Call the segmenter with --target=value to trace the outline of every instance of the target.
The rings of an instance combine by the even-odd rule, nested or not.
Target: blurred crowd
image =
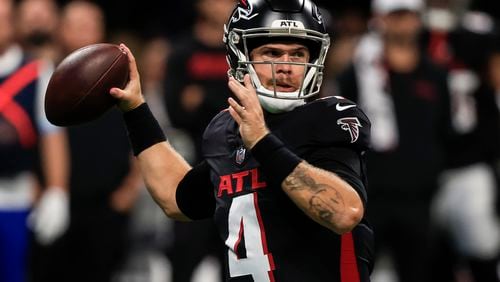
[[[201,135],[213,116],[226,107],[228,98],[226,51],[222,41],[224,24],[236,0],[201,0],[179,1],[168,10],[160,0],[141,10],[142,2],[104,1],[0,0],[0,187],[0,282],[43,281],[175,281],[222,282],[222,243],[211,221],[184,223],[173,222],[166,218],[147,193],[130,150],[120,113],[115,108],[94,122],[59,129],[43,119],[43,92],[51,72],[63,58],[80,47],[101,42],[126,43],[137,56],[145,98],[173,146],[192,164],[200,160]],[[356,101],[372,121],[372,150],[367,154],[369,187],[368,217],[375,229],[377,260],[372,280],[376,282],[438,281],[473,282],[500,281],[500,13],[492,1],[470,0],[346,0],[342,1],[318,1],[332,39],[324,76],[323,96],[340,95]],[[17,74],[31,67],[37,69],[21,92],[11,84],[20,83]]]

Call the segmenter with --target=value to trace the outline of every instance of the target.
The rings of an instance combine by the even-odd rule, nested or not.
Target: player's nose
[[[275,63],[276,73],[287,73],[287,74],[291,73],[292,69],[292,65],[288,63],[291,62],[290,57],[289,55],[282,55],[280,62],[282,63],[276,64]]]

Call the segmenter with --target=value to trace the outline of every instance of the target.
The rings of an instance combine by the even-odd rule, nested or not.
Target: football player
[[[193,220],[213,217],[227,248],[227,281],[368,281],[372,266],[372,230],[364,218],[367,203],[364,154],[368,146],[370,123],[366,116],[354,103],[340,97],[314,98],[321,86],[324,60],[329,47],[329,38],[317,6],[308,0],[241,0],[235,8],[225,28],[224,41],[227,47],[227,58],[230,66],[228,86],[234,95],[228,98],[229,107],[214,118],[205,131],[203,143],[204,161],[192,167],[170,146],[151,113],[141,94],[139,78],[133,55],[126,48],[130,63],[130,81],[125,89],[112,88],[110,94],[120,100],[118,106],[123,112],[133,150],[139,161],[145,181],[152,196],[168,216],[180,220]]]

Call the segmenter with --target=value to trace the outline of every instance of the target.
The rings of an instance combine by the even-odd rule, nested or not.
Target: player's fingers
[[[131,51],[125,44],[121,43],[120,46],[120,47],[124,49],[127,55],[129,63],[130,75],[130,80],[137,79],[138,77],[139,76],[135,58]]]
[[[254,109],[260,108],[260,103],[257,97],[256,89],[255,88],[252,82],[249,74],[244,75],[244,84],[248,94],[246,95],[247,99],[245,106]]]
[[[232,97],[228,98],[228,103],[229,103],[231,108],[233,108],[240,117],[243,117],[245,111],[245,107],[243,106],[242,106],[232,98],[230,98]]]
[[[250,89],[254,89],[254,87],[251,81],[250,75],[249,74],[245,74],[244,79],[244,85],[246,88],[250,90]]]
[[[231,77],[229,79],[228,85],[230,89],[235,95],[243,106],[246,106],[247,95],[246,94],[246,88],[239,82],[235,79]]]
[[[230,77],[228,81],[228,85],[232,92],[236,94],[236,95],[240,95],[241,90],[241,85],[235,78],[231,77]]]
[[[112,88],[111,88],[109,92],[112,97],[119,99],[123,97],[124,97],[125,93],[126,92],[121,89],[114,87]]]
[[[256,104],[254,102],[258,100],[254,98],[258,95],[256,95],[255,88],[252,82],[249,74],[245,74],[243,84],[240,84],[241,86],[244,90],[245,96],[245,100],[243,101],[242,99],[242,105],[244,102],[244,105],[248,107],[252,104]]]
[[[230,114],[235,121],[239,124],[241,124],[241,118],[238,114],[231,105],[228,109]]]

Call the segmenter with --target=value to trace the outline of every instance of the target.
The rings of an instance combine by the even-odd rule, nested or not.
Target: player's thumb
[[[119,88],[115,87],[114,87],[109,90],[109,94],[113,97],[119,99],[123,99],[126,93],[125,92],[125,91]]]

